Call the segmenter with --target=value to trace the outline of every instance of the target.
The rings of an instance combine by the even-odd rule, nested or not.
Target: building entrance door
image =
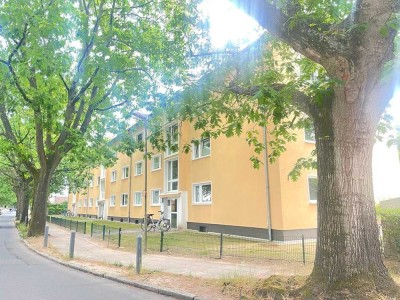
[[[104,217],[104,201],[102,201],[100,202],[99,200],[98,205],[98,218],[103,219]]]
[[[173,228],[177,229],[179,224],[178,223],[178,199],[176,198],[164,198],[163,201],[163,205],[164,217],[170,220],[171,229],[172,228]]]

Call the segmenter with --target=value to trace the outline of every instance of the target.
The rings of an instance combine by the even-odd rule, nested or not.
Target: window
[[[127,206],[128,204],[128,194],[122,194],[121,197],[121,206]]]
[[[318,181],[317,176],[312,175],[308,175],[308,183],[309,201],[311,203],[317,203],[317,197],[318,185]]]
[[[116,198],[116,196],[115,195],[111,195],[110,198],[110,202],[109,206],[111,207],[115,206]]]
[[[94,186],[94,178],[92,175],[89,180],[89,186],[92,187]]]
[[[193,203],[199,204],[204,203],[211,203],[211,185],[210,183],[206,183],[204,184],[199,184],[193,185]]]
[[[140,192],[135,192],[134,195],[134,205],[137,206],[141,206],[142,204],[142,193]]]
[[[84,199],[84,202],[83,206],[86,207],[88,206],[88,200],[86,199]]]
[[[166,152],[167,156],[173,155],[177,153],[178,151],[178,125],[176,124],[172,124],[174,125],[167,126],[166,129],[166,139],[168,147],[167,148]]]
[[[117,179],[117,171],[115,170],[113,170],[111,174],[111,182],[115,182]]]
[[[95,207],[98,207],[98,204],[99,198],[96,198],[95,205]]]
[[[98,176],[97,179],[97,186],[101,185],[100,184],[100,176]]]
[[[135,165],[135,176],[142,175],[143,171],[143,161],[139,161],[141,162],[136,162]]]
[[[78,207],[81,207],[82,205],[82,200],[79,200],[78,203]]]
[[[174,160],[167,161],[167,186],[167,190],[168,192],[173,191],[177,191],[178,189],[178,159]]]
[[[160,194],[161,190],[152,190],[151,193],[151,205],[160,205]]]
[[[125,167],[123,167],[122,170],[122,179],[125,179],[129,177],[129,167],[127,166]]]
[[[315,127],[312,126],[304,128],[304,137],[306,142],[315,143],[316,139],[315,141],[315,133],[314,128]]]
[[[205,138],[207,139],[202,139],[193,143],[192,151],[193,159],[195,159],[208,156],[210,155],[210,138]]]
[[[136,137],[136,141],[139,143],[142,143],[143,141],[143,133],[138,133]]]
[[[151,165],[152,171],[159,170],[161,169],[161,155],[155,155],[157,156],[153,156],[151,160]]]
[[[93,198],[90,198],[89,201],[89,207],[93,207]]]
[[[100,176],[102,179],[105,178],[106,174],[106,170],[104,166],[100,166]]]

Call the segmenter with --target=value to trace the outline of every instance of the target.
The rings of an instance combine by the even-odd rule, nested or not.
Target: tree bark
[[[52,173],[53,172],[45,169],[41,169],[35,182],[34,195],[34,205],[32,205],[32,212],[30,226],[29,224],[28,236],[34,236],[43,235],[46,223],[47,202],[48,198],[50,182]]]
[[[29,182],[23,181],[21,181],[19,186],[17,186],[14,190],[15,193],[17,198],[17,204],[16,217],[19,222],[24,222],[25,218],[28,216],[29,206],[29,202],[31,194],[30,191],[30,187]]]
[[[318,167],[318,222],[316,256],[313,271],[305,288],[311,289],[316,293],[323,293],[326,298],[332,297],[347,298],[342,291],[354,291],[358,289],[372,289],[380,293],[393,295],[399,292],[382,261],[378,227],[376,218],[372,178],[372,151],[376,129],[380,114],[379,110],[368,107],[364,103],[371,103],[366,99],[359,99],[353,102],[342,99],[343,93],[336,91],[332,99],[327,99],[325,106],[313,118],[316,137],[316,143]]]

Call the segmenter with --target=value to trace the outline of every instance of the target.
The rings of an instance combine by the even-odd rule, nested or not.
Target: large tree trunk
[[[378,109],[364,106],[371,102],[366,99],[359,99],[353,102],[339,98],[345,93],[336,92],[334,96],[326,102],[328,107],[321,109],[322,113],[314,117],[314,125],[317,139],[316,143],[318,164],[318,232],[316,258],[313,271],[309,279],[307,287],[312,289],[318,293],[323,293],[325,298],[334,297],[341,299],[347,299],[346,292],[350,291],[358,295],[362,294],[363,289],[370,291],[375,290],[379,293],[387,293],[392,295],[397,293],[395,285],[382,261],[378,227],[376,219],[372,177],[372,151],[376,129],[380,114]]]
[[[16,217],[19,222],[24,222],[25,218],[28,216],[29,206],[29,202],[31,194],[30,191],[30,187],[29,182],[27,182],[23,181],[19,187],[15,189],[15,193],[17,198],[17,204]]]
[[[28,236],[32,236],[43,235],[45,227],[47,214],[47,203],[50,183],[52,172],[44,169],[41,169],[38,175],[38,177],[35,181],[34,196],[32,208],[32,212],[31,219],[28,232]]]

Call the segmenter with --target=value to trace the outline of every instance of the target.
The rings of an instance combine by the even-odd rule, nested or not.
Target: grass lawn
[[[171,230],[164,233],[163,243],[163,251],[171,254],[201,256],[217,258],[221,256],[256,258],[278,260],[306,262],[313,262],[315,253],[315,241],[305,240],[304,243],[299,239],[294,241],[282,242],[278,242],[259,239],[253,239],[227,235],[223,235],[222,240],[220,234],[199,232],[191,230]],[[83,232],[82,226],[86,221],[86,234],[90,234],[93,227],[92,237],[99,239],[103,239],[103,226],[105,226],[105,233],[104,240],[111,246],[118,246],[119,238],[119,228],[121,228],[121,248],[130,251],[134,251],[136,247],[137,235],[143,235],[140,224],[125,223],[105,220],[76,217],[65,217],[60,225]],[[159,252],[161,245],[161,232],[157,230],[148,232],[148,236],[147,247],[149,251]],[[76,227],[76,221],[78,221],[78,227]],[[59,218],[62,216],[52,216]]]

